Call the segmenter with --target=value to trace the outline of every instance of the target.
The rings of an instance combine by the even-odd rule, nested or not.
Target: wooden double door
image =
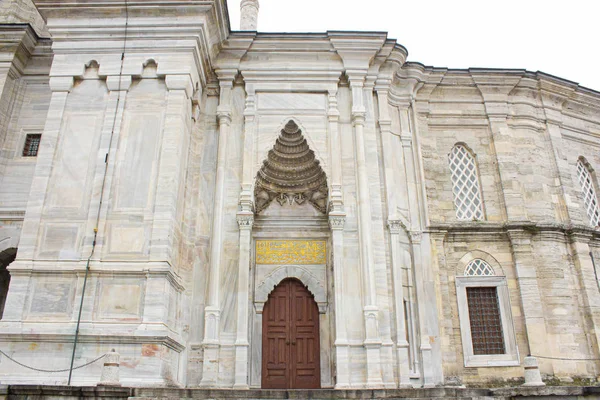
[[[307,389],[320,388],[320,361],[319,316],[318,307],[312,295],[301,282],[295,279],[286,279],[281,282],[269,296],[268,300],[263,309],[262,358],[262,388],[281,389]]]

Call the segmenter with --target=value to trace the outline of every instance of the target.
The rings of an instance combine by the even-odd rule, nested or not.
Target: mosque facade
[[[600,367],[600,296],[598,274],[600,243],[597,169],[600,164],[600,93],[542,72],[510,69],[447,69],[407,61],[407,49],[383,32],[257,33],[258,1],[242,0],[242,29],[232,30],[225,0],[108,1],[4,0],[0,6],[0,280],[1,296],[0,350],[21,363],[45,369],[82,365],[113,349],[119,353],[122,385],[221,388],[328,388],[343,389],[505,385],[522,382],[525,356],[536,356],[544,380],[596,382]],[[1,357],[0,381],[15,384],[66,384],[65,375],[30,370]],[[74,370],[72,385],[94,385],[100,376],[101,362]]]

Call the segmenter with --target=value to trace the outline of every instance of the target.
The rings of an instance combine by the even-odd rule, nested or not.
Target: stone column
[[[541,295],[539,289],[534,257],[531,246],[531,234],[520,228],[509,229],[508,233],[511,244],[513,257],[515,264],[515,268],[525,322],[530,354],[534,356],[551,356],[548,346],[544,313]],[[540,370],[544,373],[552,375],[553,371],[552,363],[547,360],[541,359]]]
[[[182,211],[182,201],[184,194],[184,173],[187,163],[191,129],[191,119],[193,86],[190,75],[167,75],[165,81],[168,91],[165,118],[158,171],[155,203],[151,238],[150,261],[168,261],[172,266],[177,264],[173,254],[177,251],[177,241],[181,235],[178,225]]]
[[[231,70],[220,70],[216,72],[219,76],[220,94],[219,106],[217,108],[217,115],[219,126],[219,137],[217,157],[217,164],[215,182],[215,191],[212,229],[211,233],[210,258],[207,304],[205,308],[205,328],[203,346],[204,350],[203,373],[200,387],[216,387],[218,383],[220,336],[220,305],[219,301],[220,271],[220,266],[222,246],[222,224],[225,194],[225,180],[227,148],[227,142],[231,126],[231,102],[233,82],[236,72]]]
[[[328,91],[328,110],[327,114],[328,118],[329,144],[329,154],[331,169],[330,186],[331,188],[329,197],[330,199],[330,211],[336,212],[343,212],[342,176],[342,170],[341,141],[338,124],[340,115],[337,102],[337,87]]]
[[[364,103],[364,96],[363,87],[365,78],[364,74],[349,72],[349,78],[352,95],[352,121],[354,129],[356,148],[357,192],[359,224],[359,238],[361,249],[361,262],[364,290],[364,306],[363,310],[365,325],[365,338],[364,345],[367,355],[367,387],[382,387],[383,383],[381,371],[380,350],[382,342],[379,334],[378,319],[379,309],[377,305],[374,272],[374,261],[372,245],[371,212],[370,206],[369,181],[366,163],[366,155],[364,135],[364,128],[366,113]]]
[[[344,247],[343,240],[344,236],[345,214],[341,213],[329,213],[329,222],[332,232],[333,256],[334,286],[335,326],[335,340],[334,344],[335,348],[336,374],[337,377],[335,387],[337,389],[346,389],[350,388],[349,354],[349,344],[348,340],[344,300],[345,300],[344,279]]]
[[[241,211],[237,215],[237,220],[240,232],[238,281],[237,306],[237,330],[235,346],[235,376],[234,389],[249,389],[248,362],[249,345],[248,334],[249,308],[249,273],[251,260],[250,259],[251,233],[254,220],[253,212]]]
[[[253,211],[253,195],[252,190],[255,178],[254,163],[253,165],[255,151],[254,150],[254,139],[256,128],[256,95],[254,86],[248,82],[246,85],[246,98],[244,114],[244,134],[242,174],[242,186],[240,196],[240,205],[242,211],[249,212]]]
[[[68,95],[73,86],[73,77],[50,77],[50,86],[52,93],[42,140],[38,155],[25,215],[19,246],[18,259],[33,259],[38,239],[38,234],[47,188],[52,170],[54,157],[57,145]]]

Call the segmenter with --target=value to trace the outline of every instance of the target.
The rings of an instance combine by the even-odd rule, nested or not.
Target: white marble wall
[[[75,4],[63,7],[44,0],[36,1],[53,40],[45,39],[39,15],[31,13],[34,29],[21,26],[3,39],[0,67],[0,250],[18,247],[17,260],[9,267],[12,279],[2,322],[0,348],[23,362],[41,368],[68,365],[88,256],[90,261],[75,365],[92,359],[113,347],[121,354],[121,378],[125,385],[260,387],[261,307],[269,277],[297,276],[313,289],[321,314],[321,386],[343,388],[426,386],[511,380],[521,376],[521,366],[465,368],[455,285],[460,259],[482,251],[497,260],[507,281],[518,353],[597,359],[600,339],[600,295],[590,251],[600,260],[597,232],[588,223],[575,170],[577,160],[583,156],[595,171],[599,166],[600,98],[598,93],[538,72],[483,70],[449,71],[405,62],[406,50],[383,34],[342,32],[290,36],[228,32],[224,0],[186,8],[166,1],[153,13],[135,5],[130,9],[126,53],[109,29],[88,29],[90,24],[124,30],[125,10]],[[332,203],[328,217],[309,208],[274,205],[252,220],[251,201],[254,178],[286,121],[294,119],[327,175]],[[456,221],[447,154],[460,141],[476,154],[486,215],[485,221]],[[316,238],[328,241],[328,263],[298,268],[281,265],[255,265],[254,241],[263,238]],[[559,362],[540,360],[542,374],[565,379],[596,377],[600,368],[594,361]],[[6,383],[65,383],[65,377],[30,372],[2,360],[0,376]],[[29,160],[20,156],[26,133],[44,133],[38,158]],[[99,364],[76,372],[74,384],[94,384],[99,378]],[[219,321],[205,332],[206,310]],[[15,17],[0,9],[4,23]],[[153,34],[161,30],[173,33],[169,38]]]

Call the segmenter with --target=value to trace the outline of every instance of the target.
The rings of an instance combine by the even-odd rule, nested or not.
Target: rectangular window
[[[505,347],[502,328],[502,324],[496,287],[466,287],[473,352],[474,355],[482,355],[505,354]]]
[[[41,134],[27,134],[24,147],[22,152],[23,157],[33,157],[37,156],[41,139]]]

